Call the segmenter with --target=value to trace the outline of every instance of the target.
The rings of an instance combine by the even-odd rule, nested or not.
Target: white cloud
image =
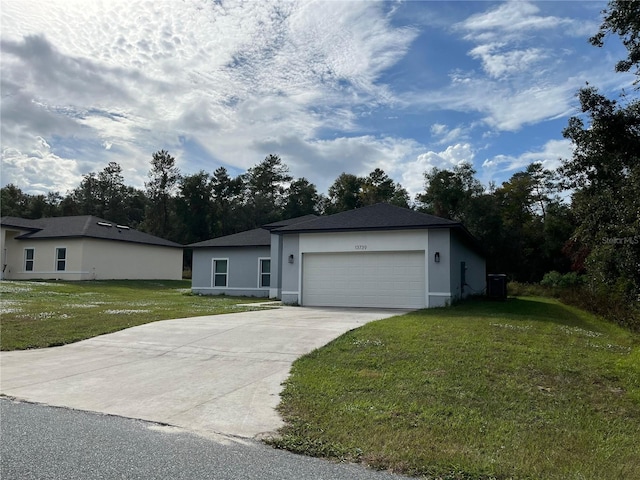
[[[265,153],[273,151],[280,152],[282,158],[291,168],[292,173],[296,176],[312,179],[320,192],[325,192],[341,172],[345,172],[361,176],[367,175],[376,168],[380,168],[410,191],[411,187],[404,184],[404,175],[408,163],[416,157],[421,147],[415,140],[390,137],[365,136],[341,137],[333,139],[315,140],[310,139],[304,140],[294,136],[279,136],[254,145],[255,150]]]
[[[438,19],[438,30],[466,38],[468,58],[460,60],[446,87],[430,88],[419,83],[438,66],[416,65],[416,55],[405,56],[420,32],[395,26],[408,9],[436,20],[424,12],[440,10],[435,4],[407,9],[404,3],[309,1],[230,1],[116,0],[88,2],[83,0],[2,0],[1,31],[3,180],[63,191],[76,186],[82,174],[103,169],[110,160],[119,162],[130,186],[143,187],[153,151],[168,149],[184,173],[211,172],[222,163],[240,172],[262,160],[269,152],[281,155],[295,176],[306,176],[324,192],[342,170],[363,176],[379,166],[414,194],[423,189],[423,172],[434,166],[447,168],[478,155],[470,137],[479,122],[492,129],[484,134],[497,142],[501,131],[512,131],[572,112],[575,91],[588,80],[596,84],[606,78],[601,65],[575,58],[575,68],[563,62],[574,57],[545,37],[548,33],[562,39],[575,34],[586,22],[541,13],[541,7],[523,1],[487,5],[487,12],[469,17],[451,30]],[[384,131],[388,123],[376,118],[376,110],[388,117],[428,116],[436,108],[442,114],[431,127],[420,119],[403,139],[398,130]],[[417,93],[400,96],[389,83],[400,76],[416,85]],[[421,42],[414,53],[440,47]],[[35,143],[36,136],[46,140],[51,148]],[[469,58],[479,66],[469,68]],[[405,24],[420,24],[405,18]]]
[[[549,57],[541,48],[529,48],[522,50],[515,49],[511,50],[506,49],[505,43],[489,43],[480,45],[469,52],[470,56],[481,59],[483,64],[483,68],[488,75],[493,78],[499,78],[516,73],[527,72],[534,74],[538,72],[532,67]]]
[[[103,152],[93,156],[88,149],[81,152],[89,157],[79,164],[83,173],[104,168],[101,160],[118,161],[141,188],[152,152],[166,147],[183,165],[211,170],[216,166],[192,164],[182,138],[186,138],[217,161],[242,170],[260,161],[266,154],[261,146],[291,138],[290,151],[304,147],[312,153],[325,143],[316,139],[319,130],[333,129],[345,132],[356,130],[354,109],[394,103],[396,98],[386,85],[377,82],[381,74],[403,57],[417,33],[412,29],[392,27],[382,4],[365,2],[214,2],[196,0],[185,3],[170,1],[123,1],[95,2],[42,0],[28,3],[13,1],[2,2],[2,91],[13,91],[14,105],[2,105],[3,144],[27,157],[33,135],[49,139],[56,135],[55,149],[72,138],[93,142]],[[354,141],[348,138],[333,141],[347,148],[346,158]],[[292,166],[304,171],[304,157]],[[62,160],[71,153],[56,151]]]
[[[21,188],[34,194],[45,194],[51,191],[61,190],[61,185],[69,188],[77,186],[81,179],[77,161],[72,159],[63,159],[52,153],[49,144],[41,137],[36,137],[28,151],[24,153],[9,147],[3,147],[1,156],[3,184],[8,184],[12,183]]]
[[[466,138],[465,130],[461,127],[450,128],[446,125],[437,123],[432,125],[430,130],[432,137],[434,137],[439,145],[450,144],[461,139]]]
[[[550,140],[544,144],[539,151],[531,151],[525,152],[517,156],[499,155],[489,159],[485,159],[482,165],[484,171],[484,175],[492,175],[496,172],[511,172],[517,170],[522,170],[532,163],[541,163],[547,169],[553,170],[559,167],[561,163],[561,159],[567,159],[571,157],[573,152],[573,146],[570,140],[565,139],[561,140]]]
[[[437,152],[430,151],[419,154],[413,161],[408,162],[403,166],[404,170],[402,177],[402,184],[410,193],[413,198],[416,194],[424,190],[424,173],[436,167],[442,169],[450,169],[465,162],[473,163],[475,155],[473,148],[469,143],[459,143],[457,144],[448,146],[445,150]]]
[[[566,32],[574,36],[587,36],[594,31],[593,26],[590,22],[581,21],[549,15],[545,16],[539,14],[541,8],[529,2],[517,0],[511,0],[500,4],[496,7],[485,12],[473,15],[459,23],[456,27],[467,32],[466,39],[482,42],[504,41],[506,39],[520,38],[533,31],[556,29],[560,27]]]
[[[575,93],[588,80],[595,82],[601,80],[611,83],[610,72],[603,72],[602,65],[575,61],[574,55],[569,55],[566,48],[559,49],[558,44],[576,36],[587,37],[589,28],[598,26],[586,20],[541,14],[541,7],[528,2],[513,0],[489,7],[487,11],[473,15],[455,25],[453,31],[462,33],[463,38],[475,44],[468,52],[469,57],[480,61],[482,71],[457,69],[450,73],[450,84],[436,92],[431,92],[414,100],[433,107],[464,112],[474,111],[482,114],[484,123],[498,131],[516,131],[526,126],[568,115],[576,108]]]
[[[501,82],[471,74],[463,74],[459,71],[452,80],[451,85],[438,91],[411,97],[407,101],[424,105],[430,108],[454,110],[467,113],[471,111],[480,113],[484,123],[499,131],[517,131],[524,126],[564,116],[572,112],[575,107],[575,93],[583,84],[582,77],[572,77],[557,83],[551,81],[533,84],[514,82],[514,84]]]

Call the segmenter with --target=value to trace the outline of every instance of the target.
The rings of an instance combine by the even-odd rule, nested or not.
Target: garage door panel
[[[303,255],[303,304],[311,306],[344,306],[404,308],[423,308],[425,304],[425,289],[424,252],[359,252],[357,253],[307,253]]]

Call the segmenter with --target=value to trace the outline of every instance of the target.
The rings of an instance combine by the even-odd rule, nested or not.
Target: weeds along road
[[[0,478],[17,480],[34,479],[96,480],[101,479],[183,479],[250,480],[257,479],[306,480],[361,479],[386,480],[399,479],[404,477],[369,470],[360,466],[348,464],[337,464],[273,449],[257,442],[218,435],[207,438],[174,428],[132,419],[13,401],[7,398],[0,398],[1,453]]]

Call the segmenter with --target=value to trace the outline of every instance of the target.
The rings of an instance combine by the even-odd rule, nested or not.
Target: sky
[[[618,38],[610,36],[603,49],[591,46],[587,39],[598,31],[604,1],[477,1],[351,1],[71,0],[0,0],[1,142],[1,186],[12,183],[29,194],[64,193],[78,186],[84,174],[101,171],[111,161],[121,164],[126,184],[143,189],[153,153],[164,148],[173,156],[184,176],[225,166],[231,175],[239,175],[271,154],[279,155],[295,178],[306,177],[323,194],[342,172],[363,176],[379,167],[413,196],[424,190],[424,171],[471,162],[484,185],[492,181],[498,185],[534,161],[555,169],[573,150],[561,133],[570,116],[579,114],[576,93],[587,82],[608,96],[617,97],[623,87],[632,92],[633,75],[614,73],[614,64],[627,55]]]

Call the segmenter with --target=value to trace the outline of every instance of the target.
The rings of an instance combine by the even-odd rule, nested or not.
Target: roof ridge
[[[82,229],[82,232],[85,236],[92,222],[93,216],[89,215]]]

